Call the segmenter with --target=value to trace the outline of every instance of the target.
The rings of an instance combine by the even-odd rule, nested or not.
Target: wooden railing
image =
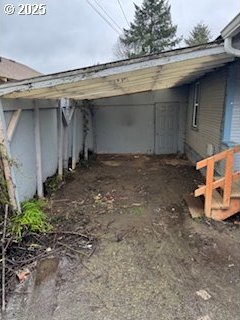
[[[221,152],[217,154],[203,160],[197,162],[196,167],[197,170],[207,167],[206,172],[206,185],[202,186],[195,190],[195,198],[201,195],[205,195],[205,204],[204,208],[205,214],[208,218],[211,214],[213,193],[214,189],[221,188],[223,191],[223,200],[222,207],[227,209],[230,205],[231,196],[232,188],[232,183],[240,179],[240,171],[234,172],[234,154],[240,153],[240,146],[237,146]],[[222,161],[220,160],[225,160],[225,171],[224,176],[216,180],[214,178],[215,162]]]

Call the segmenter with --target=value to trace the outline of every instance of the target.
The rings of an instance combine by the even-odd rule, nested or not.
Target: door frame
[[[178,112],[177,113],[177,120],[176,124],[177,134],[177,154],[179,151],[179,127],[180,127],[179,123],[180,119],[179,116],[181,116],[180,111],[180,103],[177,101],[171,101],[167,102],[155,102],[153,108],[154,108],[153,112],[154,116],[154,126],[153,124],[154,130],[154,142],[153,146],[154,146],[153,154],[156,155],[160,155],[160,154],[156,152],[157,144],[156,145],[157,139],[157,109],[158,105],[166,105],[175,104]]]

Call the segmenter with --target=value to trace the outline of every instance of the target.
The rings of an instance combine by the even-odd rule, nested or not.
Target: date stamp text
[[[10,4],[5,4],[3,8],[5,14],[10,15],[16,14],[17,15],[38,15],[38,16],[47,14],[47,5],[45,4],[20,4],[16,5]]]

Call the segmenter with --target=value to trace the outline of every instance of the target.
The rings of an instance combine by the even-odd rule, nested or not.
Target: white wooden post
[[[61,178],[63,175],[63,116],[61,107],[59,104],[59,134],[58,138],[59,143],[58,148],[58,174]]]
[[[39,198],[42,198],[44,196],[43,191],[43,186],[42,169],[42,165],[41,146],[40,127],[40,120],[39,109],[34,102],[34,122],[35,138],[36,158],[37,179],[37,194]]]
[[[64,131],[63,129],[63,140],[64,144],[63,165],[64,169],[68,169],[68,158],[69,160],[68,153],[68,136],[69,128],[67,125],[63,127]]]
[[[77,131],[77,109],[75,109],[73,116],[73,131],[72,148],[72,169],[73,171],[76,167],[76,161],[77,163],[76,156],[76,148],[77,134],[76,129]]]
[[[63,133],[63,137],[64,145],[63,150],[64,148],[63,155],[63,165],[64,169],[68,169],[68,163],[69,157],[68,150],[69,144],[68,146],[69,140],[68,142],[69,126],[70,124],[75,110],[75,106],[73,106],[70,110],[69,108],[69,104],[67,108],[62,108],[62,113],[64,122]]]
[[[0,145],[2,158],[3,168],[4,173],[6,181],[9,198],[12,208],[15,210],[21,211],[20,202],[19,203],[18,193],[16,187],[16,182],[15,177],[14,170],[10,162],[11,160],[11,155],[9,142],[7,136],[6,124],[1,99],[0,101]]]

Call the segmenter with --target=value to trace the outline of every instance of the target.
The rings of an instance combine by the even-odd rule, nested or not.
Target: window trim
[[[193,97],[192,114],[191,125],[194,130],[198,129],[199,123],[199,111],[200,101],[199,103],[200,97],[200,83],[199,81],[194,84],[193,93]]]

